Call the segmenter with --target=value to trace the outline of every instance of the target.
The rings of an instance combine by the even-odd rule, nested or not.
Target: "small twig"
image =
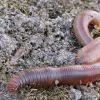
[[[23,56],[25,52],[25,49],[23,48],[19,48],[16,52],[14,56],[13,56],[9,62],[9,59],[6,63],[7,67],[9,67],[11,65],[17,64],[16,63],[19,59],[19,58]]]

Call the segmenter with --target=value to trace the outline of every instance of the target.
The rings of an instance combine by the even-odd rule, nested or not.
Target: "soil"
[[[73,21],[76,15],[80,12],[84,10],[89,9],[94,10],[100,12],[100,0],[1,0],[0,3],[0,100],[100,100],[100,84],[99,80],[95,82],[91,82],[86,85],[78,85],[72,86],[74,85],[67,86],[69,85],[54,86],[43,88],[33,89],[35,88],[30,88],[26,87],[15,93],[8,93],[6,90],[6,83],[9,78],[17,72],[18,72],[24,69],[40,66],[46,65],[53,66],[59,66],[67,64],[67,65],[71,64],[75,64],[75,58],[78,51],[82,46],[80,44],[77,40],[74,34],[73,27]]]

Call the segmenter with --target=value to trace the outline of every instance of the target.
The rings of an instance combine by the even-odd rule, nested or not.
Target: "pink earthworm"
[[[85,11],[81,11],[83,12],[79,13],[77,17],[75,18],[73,26],[75,34],[76,37],[81,44],[83,46],[85,46],[83,48],[78,51],[76,59],[77,64],[84,64],[82,63],[87,64],[92,64],[98,62],[100,59],[100,54],[99,56],[100,48],[100,37],[97,38],[93,40],[93,38],[90,33],[88,28],[89,24],[97,25],[98,27],[100,20],[100,13],[99,13],[95,11],[87,10]]]
[[[84,46],[77,54],[76,61],[79,64],[77,65],[66,65],[59,67],[50,67],[50,66],[34,68],[27,69],[17,73],[11,77],[8,81],[6,85],[6,90],[9,92],[14,92],[19,90],[20,88],[28,86],[35,87],[33,88],[49,86],[54,85],[70,85],[83,84],[87,84],[88,82],[95,81],[99,79],[100,79],[100,64],[99,60],[100,56],[99,57],[100,45],[99,47],[100,42],[99,37],[93,40],[93,39],[89,32],[88,27],[89,24],[98,25],[99,25],[99,21],[100,15],[98,12],[89,10],[87,10],[82,12],[75,18],[74,23],[74,28],[75,34],[80,43]]]

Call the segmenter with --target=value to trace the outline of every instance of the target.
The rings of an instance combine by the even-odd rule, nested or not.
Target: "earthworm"
[[[98,27],[100,19],[100,14],[98,12],[90,10],[85,10],[87,11],[81,11],[83,12],[79,13],[77,17],[75,18],[73,26],[76,37],[78,40],[82,45],[83,46],[84,46],[90,43],[93,39],[88,29],[88,25],[90,24],[97,25]]]
[[[86,65],[69,65],[68,67],[68,65],[60,67],[49,67],[35,68],[25,70],[16,74],[11,78],[9,80],[7,84],[6,88],[8,92],[13,92],[18,90],[23,87],[28,86],[35,87],[35,88],[39,87],[50,86],[55,84],[57,85],[66,84],[68,85],[73,84],[71,85],[80,84],[85,84],[92,81],[98,80],[100,77],[100,62],[98,63],[96,63],[88,66]]]
[[[82,84],[86,84],[89,82],[98,80],[100,77],[100,67],[99,56],[100,46],[97,46],[100,44],[99,41],[99,37],[93,40],[93,39],[90,34],[88,29],[88,25],[91,24],[96,25],[100,24],[98,22],[100,15],[100,14],[94,11],[87,10],[82,12],[75,18],[74,25],[74,29],[76,36],[81,44],[86,47],[84,47],[80,50],[79,51],[76,58],[77,62],[78,63],[83,65],[66,65],[59,67],[51,67],[49,66],[45,67],[33,68],[27,69],[17,73],[11,77],[8,81],[6,85],[6,90],[9,92],[14,92],[19,90],[20,88],[28,86],[35,87],[33,88],[48,86],[55,85],[71,85]]]
[[[89,24],[97,25],[98,27],[100,20],[100,13],[96,12],[97,11],[85,10],[87,11],[82,11],[82,12],[78,14],[79,15],[75,18],[73,26],[75,35],[76,35],[76,37],[81,44],[83,46],[85,46],[83,48],[78,51],[76,59],[77,64],[84,64],[82,63],[86,64],[90,64],[95,63],[98,61],[99,61],[100,57],[99,53],[100,51],[100,37],[97,38],[93,40],[93,39],[88,29]]]

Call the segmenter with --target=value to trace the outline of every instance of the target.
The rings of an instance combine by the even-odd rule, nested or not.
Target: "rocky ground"
[[[75,57],[77,52],[81,47],[80,43],[77,40],[74,34],[73,27],[73,21],[76,15],[83,10],[88,9],[96,10],[96,11],[100,12],[100,0],[1,0],[0,3],[0,100],[100,100],[100,82],[93,82],[86,85],[76,86],[70,86],[66,85],[58,86],[50,86],[52,87],[34,89],[25,87],[27,88],[22,89],[16,93],[10,93],[6,92],[6,88],[5,88],[7,80],[14,74],[24,69],[33,67],[46,65],[53,66],[58,66],[68,64],[75,64]]]

